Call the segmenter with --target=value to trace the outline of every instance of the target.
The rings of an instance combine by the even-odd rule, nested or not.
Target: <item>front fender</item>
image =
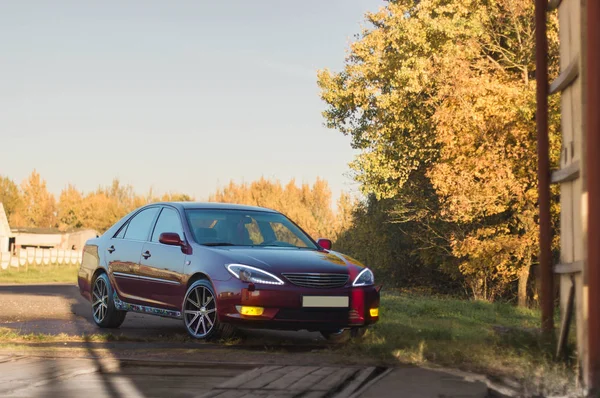
[[[225,267],[227,261],[227,257],[217,251],[209,248],[195,246],[193,249],[193,255],[188,256],[186,266],[186,274],[189,276],[199,273],[206,274],[211,280],[222,281],[229,281],[232,277]]]

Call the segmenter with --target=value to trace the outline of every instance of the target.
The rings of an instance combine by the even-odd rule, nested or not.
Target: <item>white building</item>
[[[18,249],[31,247],[42,248],[49,248],[69,250],[81,250],[88,239],[93,238],[97,236],[97,231],[89,229],[76,230],[63,232],[55,228],[10,228],[6,214],[2,203],[0,203],[0,252],[14,252]]]

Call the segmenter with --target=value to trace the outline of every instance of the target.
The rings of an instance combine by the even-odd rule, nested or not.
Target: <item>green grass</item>
[[[23,266],[19,271],[11,270],[0,270],[0,283],[11,283],[22,284],[33,283],[56,282],[69,282],[76,283],[78,268],[77,266],[61,266],[50,265],[46,266],[29,266],[26,272]]]
[[[553,360],[554,343],[539,334],[540,314],[538,310],[518,308],[505,303],[492,303],[407,294],[395,295],[382,295],[379,322],[371,328],[363,340],[352,343],[342,349],[350,355],[363,355],[377,358],[386,362],[398,362],[422,365],[427,364],[458,368],[463,370],[516,379],[531,390],[557,391],[567,387],[574,379],[574,366],[568,363]]]
[[[72,335],[64,333],[55,334],[39,333],[23,333],[21,330],[4,327],[0,327],[0,345],[10,343],[38,343],[42,342],[47,343],[80,342],[157,342],[181,343],[194,341],[184,333],[165,336],[160,336],[139,337],[108,333],[76,334]]]
[[[15,342],[22,343],[51,342],[68,342],[87,341],[98,342],[119,341],[118,337],[111,334],[101,334],[81,335],[83,336],[75,335],[75,336],[62,333],[56,335],[40,333],[22,333],[18,330],[2,327],[0,327],[0,342],[5,343]]]

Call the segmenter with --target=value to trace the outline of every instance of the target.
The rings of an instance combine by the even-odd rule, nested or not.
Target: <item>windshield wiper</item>
[[[236,246],[235,244],[228,242],[207,242],[209,243],[204,243],[201,245],[208,246]]]

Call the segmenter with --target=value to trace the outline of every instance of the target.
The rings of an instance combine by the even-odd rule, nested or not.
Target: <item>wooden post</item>
[[[535,21],[536,27],[535,31],[536,45],[536,91],[537,109],[536,114],[538,161],[538,184],[540,252],[539,256],[541,280],[541,295],[542,317],[541,322],[543,331],[550,335],[553,329],[554,292],[553,285],[553,274],[551,244],[550,201],[550,175],[549,152],[548,125],[548,81],[547,62],[548,47],[546,33],[547,8],[548,0],[535,0]]]

